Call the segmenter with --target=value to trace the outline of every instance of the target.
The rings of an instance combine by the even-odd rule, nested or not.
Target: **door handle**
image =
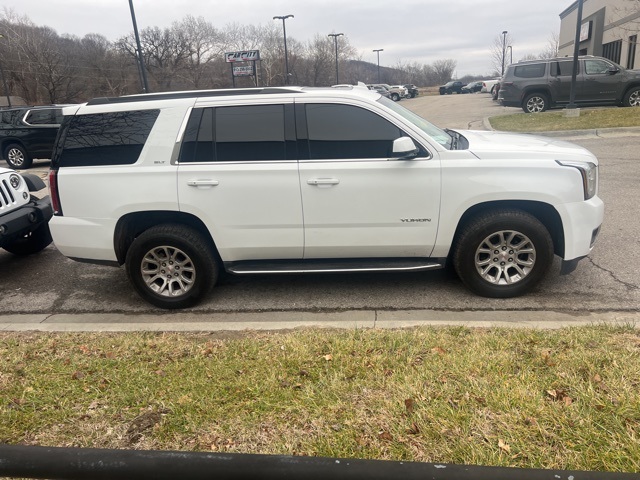
[[[328,186],[332,185],[336,185],[340,183],[338,179],[332,178],[319,178],[317,179],[311,179],[307,180],[307,184],[311,185],[320,186],[328,185]]]
[[[196,187],[217,186],[220,182],[216,180],[206,179],[193,179],[187,181],[187,185]]]

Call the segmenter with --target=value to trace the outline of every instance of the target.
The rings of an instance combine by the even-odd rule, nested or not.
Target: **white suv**
[[[564,259],[562,270],[567,273],[591,251],[603,218],[603,204],[597,195],[597,159],[589,151],[569,143],[539,137],[492,132],[442,130],[394,102],[364,88],[283,88],[181,92],[95,99],[81,106],[67,108],[52,162],[50,185],[55,214],[50,224],[55,244],[64,255],[79,260],[124,266],[138,294],[161,308],[180,308],[193,305],[210,291],[220,271],[241,274],[435,269],[451,261],[466,286],[480,295],[507,298],[528,292],[546,274],[555,253]]]

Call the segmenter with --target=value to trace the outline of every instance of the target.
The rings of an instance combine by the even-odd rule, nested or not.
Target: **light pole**
[[[289,78],[288,57],[287,48],[286,31],[285,20],[288,18],[294,18],[294,15],[291,14],[283,16],[274,16],[273,19],[278,19],[282,20],[283,25],[284,45],[285,67],[285,79],[284,84],[287,85],[289,84]]]
[[[380,52],[385,50],[383,49],[375,49],[372,51],[377,53],[377,69],[378,83],[380,83]]]
[[[331,33],[333,34],[328,34],[329,37],[333,37],[334,39],[335,45],[335,49],[336,69],[336,84],[339,84],[338,62],[338,48],[337,37],[345,35],[342,33]]]
[[[149,89],[148,84],[142,53],[140,41],[134,9],[133,2],[132,0],[129,0],[129,2],[135,37],[136,42],[137,54],[136,56],[138,63],[142,81],[143,93],[149,93]]]
[[[2,65],[1,61],[0,63],[0,75],[2,78],[3,86],[7,100],[8,105],[8,109],[12,107],[11,102],[10,95],[7,84],[6,79]],[[0,39],[4,39],[6,37],[2,34],[0,34]]]
[[[578,60],[580,44],[580,33],[582,21],[583,7],[583,0],[578,0],[577,22],[574,43],[573,64],[569,103],[566,108],[571,110],[575,110],[579,111],[575,102],[576,81],[578,69]]]
[[[513,62],[512,47],[510,44],[509,46],[507,46],[508,51],[509,49],[510,57],[510,66]]]
[[[505,55],[506,45],[506,36],[508,32],[509,31],[503,31],[502,33],[503,37],[503,41],[502,58],[502,65],[501,76],[504,76]]]

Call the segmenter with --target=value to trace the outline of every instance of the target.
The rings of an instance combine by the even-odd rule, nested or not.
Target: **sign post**
[[[256,62],[260,60],[259,50],[249,50],[247,51],[229,52],[225,53],[225,61],[230,64],[231,68],[233,88],[236,88],[235,81],[235,77],[243,77],[250,76],[254,77],[254,83],[257,87],[257,75]],[[251,63],[250,65],[236,65],[239,64],[246,64]]]

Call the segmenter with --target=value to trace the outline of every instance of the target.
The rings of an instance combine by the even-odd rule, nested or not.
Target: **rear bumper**
[[[22,207],[8,213],[0,217],[0,247],[7,245],[16,238],[35,230],[40,225],[49,221],[53,214],[50,199],[47,195],[46,197],[31,202]]]

